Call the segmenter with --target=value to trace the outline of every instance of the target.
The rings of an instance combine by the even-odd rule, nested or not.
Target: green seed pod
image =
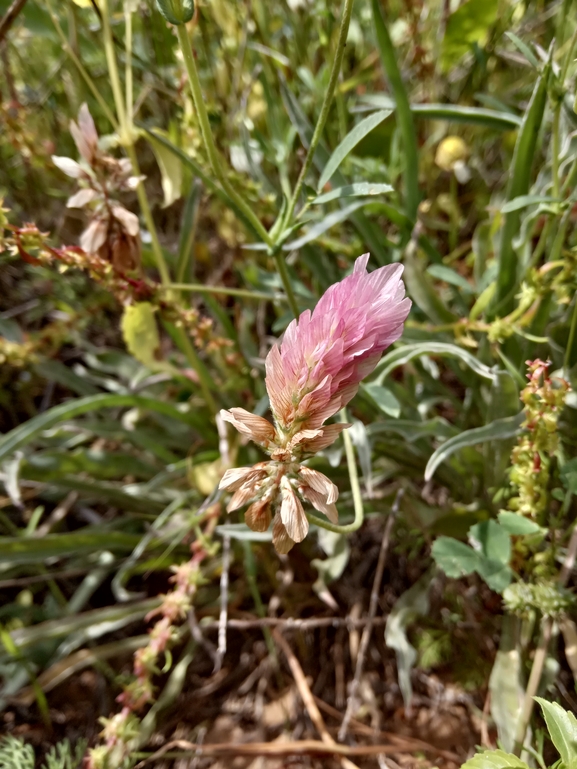
[[[177,26],[189,22],[192,18],[194,14],[194,0],[156,0],[157,6],[160,12],[169,23]]]

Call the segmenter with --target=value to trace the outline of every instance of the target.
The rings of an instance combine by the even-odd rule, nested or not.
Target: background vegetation
[[[4,731],[0,767],[33,766],[35,753],[49,768],[78,766],[89,743],[88,767],[132,766],[147,758],[157,766],[285,766],[461,764],[480,746],[503,749],[471,759],[470,768],[576,763],[577,724],[574,720],[577,628],[574,622],[575,498],[577,491],[577,333],[575,48],[577,25],[573,0],[357,1],[299,0],[185,3],[161,0],[0,0],[0,200],[0,457],[3,495],[0,499],[0,701]],[[353,258],[370,250],[372,267],[400,261],[413,308],[402,339],[389,351],[348,408],[357,463],[348,462],[340,440],[312,461],[338,485],[341,523],[360,522],[354,492],[362,490],[364,524],[350,534],[317,530],[287,556],[275,555],[268,534],[250,532],[216,487],[226,467],[257,463],[260,451],[225,429],[217,410],[238,406],[266,415],[263,358],[289,322],[350,270]],[[543,695],[543,718],[532,710],[536,694]]]

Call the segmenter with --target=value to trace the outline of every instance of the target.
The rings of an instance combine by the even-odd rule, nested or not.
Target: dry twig
[[[163,756],[169,757],[167,754],[175,748],[185,751],[191,751],[196,756],[230,756],[234,757],[243,756],[264,756],[269,757],[298,756],[308,755],[312,756],[327,755],[346,757],[358,757],[395,754],[400,752],[398,747],[389,744],[377,745],[351,746],[334,743],[330,744],[315,740],[306,740],[295,742],[271,742],[202,744],[189,742],[184,740],[174,740],[140,762],[134,769],[142,769],[147,763],[157,760]],[[171,753],[170,757],[182,757]]]
[[[286,658],[297,687],[306,709],[324,744],[331,746],[336,746],[336,743],[328,731],[314,697],[311,691],[301,666],[289,645],[282,635],[278,630],[273,630],[272,634],[276,644],[280,647]],[[356,765],[344,757],[341,760],[341,765],[346,769],[359,769]]]
[[[20,13],[23,9],[26,3],[26,0],[14,0],[4,16],[0,21],[0,45]]]

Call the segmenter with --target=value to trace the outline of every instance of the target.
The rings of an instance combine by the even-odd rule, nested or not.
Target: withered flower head
[[[266,359],[266,383],[275,425],[239,407],[221,412],[222,417],[262,447],[272,459],[253,467],[227,470],[219,487],[234,492],[228,507],[229,512],[251,503],[245,517],[247,525],[257,531],[265,531],[273,517],[273,542],[278,552],[285,553],[306,536],[309,526],[301,501],[305,500],[335,523],[338,519],[335,503],[338,497],[338,489],[325,475],[302,464],[304,460],[330,445],[347,425],[341,423],[324,425],[325,421],[336,413],[354,397],[363,378],[373,371],[384,350],[401,336],[404,323],[411,307],[401,276],[404,267],[397,264],[380,268],[369,274],[366,268],[370,256],[366,254],[356,260],[353,273],[326,291],[312,313],[308,310],[288,326],[281,344],[273,346]]]
[[[130,162],[127,158],[116,159],[99,148],[99,138],[94,122],[86,104],[82,104],[77,123],[71,120],[70,131],[81,157],[80,163],[68,157],[53,156],[53,163],[67,175],[77,181],[79,190],[68,199],[67,207],[85,209],[89,217],[89,222],[80,239],[80,247],[89,254],[95,254],[111,262],[117,272],[135,271],[140,265],[140,227],[138,217],[119,202],[118,195],[135,189],[143,178],[134,176]]]

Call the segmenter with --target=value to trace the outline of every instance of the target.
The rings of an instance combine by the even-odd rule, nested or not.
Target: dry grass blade
[[[324,744],[332,746],[336,745],[335,741],[329,733],[314,698],[302,669],[295,655],[287,642],[278,630],[273,630],[272,634],[276,644],[281,648],[287,660],[300,695],[309,715],[319,734]],[[359,769],[356,765],[346,758],[341,758],[341,765],[345,769]]]
[[[276,757],[295,756],[323,756],[362,757],[379,755],[398,754],[400,751],[398,746],[387,744],[356,746],[350,746],[334,743],[330,744],[315,740],[304,740],[296,742],[285,742],[268,743],[258,742],[241,744],[236,743],[203,744],[190,742],[183,740],[176,740],[168,743],[159,750],[149,756],[136,765],[135,769],[140,769],[152,761],[156,761],[164,756],[173,758],[178,756],[170,752],[174,749],[188,752],[181,757],[191,754],[195,756],[219,756],[223,757],[254,756]]]

